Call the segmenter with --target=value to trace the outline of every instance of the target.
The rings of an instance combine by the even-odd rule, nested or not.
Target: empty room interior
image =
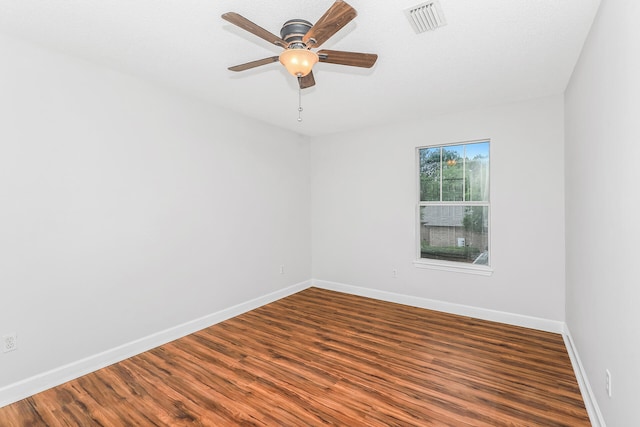
[[[246,0],[201,2],[0,0],[0,425],[549,425],[640,426],[640,289],[634,268],[640,234],[637,226],[640,135],[640,2],[625,0],[462,0],[371,2],[361,0],[310,2],[283,0],[266,4]],[[295,69],[284,57],[302,52],[313,57],[308,70]]]

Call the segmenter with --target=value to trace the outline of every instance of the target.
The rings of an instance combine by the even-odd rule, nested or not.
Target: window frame
[[[415,267],[445,271],[458,272],[488,276],[493,273],[491,251],[491,236],[492,232],[491,213],[491,203],[492,185],[491,172],[492,168],[491,161],[492,144],[490,138],[472,140],[441,144],[432,144],[415,147],[415,198],[416,202],[414,223],[415,229],[415,254],[416,258],[413,263]],[[421,201],[420,154],[420,149],[441,148],[473,144],[487,142],[489,145],[489,195],[487,201]],[[486,206],[488,211],[488,218],[487,247],[488,257],[487,264],[483,265],[445,260],[439,260],[421,257],[422,252],[421,247],[421,206]]]

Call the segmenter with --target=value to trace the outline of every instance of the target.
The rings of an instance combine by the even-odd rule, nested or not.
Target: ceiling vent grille
[[[419,34],[428,31],[434,30],[447,24],[441,9],[440,3],[436,0],[425,3],[421,4],[406,10],[405,13],[411,25],[416,33]]]

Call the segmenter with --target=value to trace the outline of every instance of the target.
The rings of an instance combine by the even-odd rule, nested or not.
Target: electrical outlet
[[[607,369],[604,371],[606,372],[605,385],[606,390],[608,397],[612,397],[612,383],[611,374],[609,370]]]
[[[9,352],[17,349],[17,336],[16,332],[11,334],[5,335],[2,338],[2,349],[4,353]]]
[[[398,270],[394,269],[392,271],[392,278],[397,278],[397,271]]]
[[[283,275],[285,274],[285,267],[286,266],[282,265],[280,267],[280,274]]]

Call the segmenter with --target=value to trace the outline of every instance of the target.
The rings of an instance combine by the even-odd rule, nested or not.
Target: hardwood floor
[[[309,289],[0,409],[0,426],[248,426],[253,425],[298,426],[333,425],[350,426],[590,426],[589,421],[561,335],[457,316],[318,289]]]

